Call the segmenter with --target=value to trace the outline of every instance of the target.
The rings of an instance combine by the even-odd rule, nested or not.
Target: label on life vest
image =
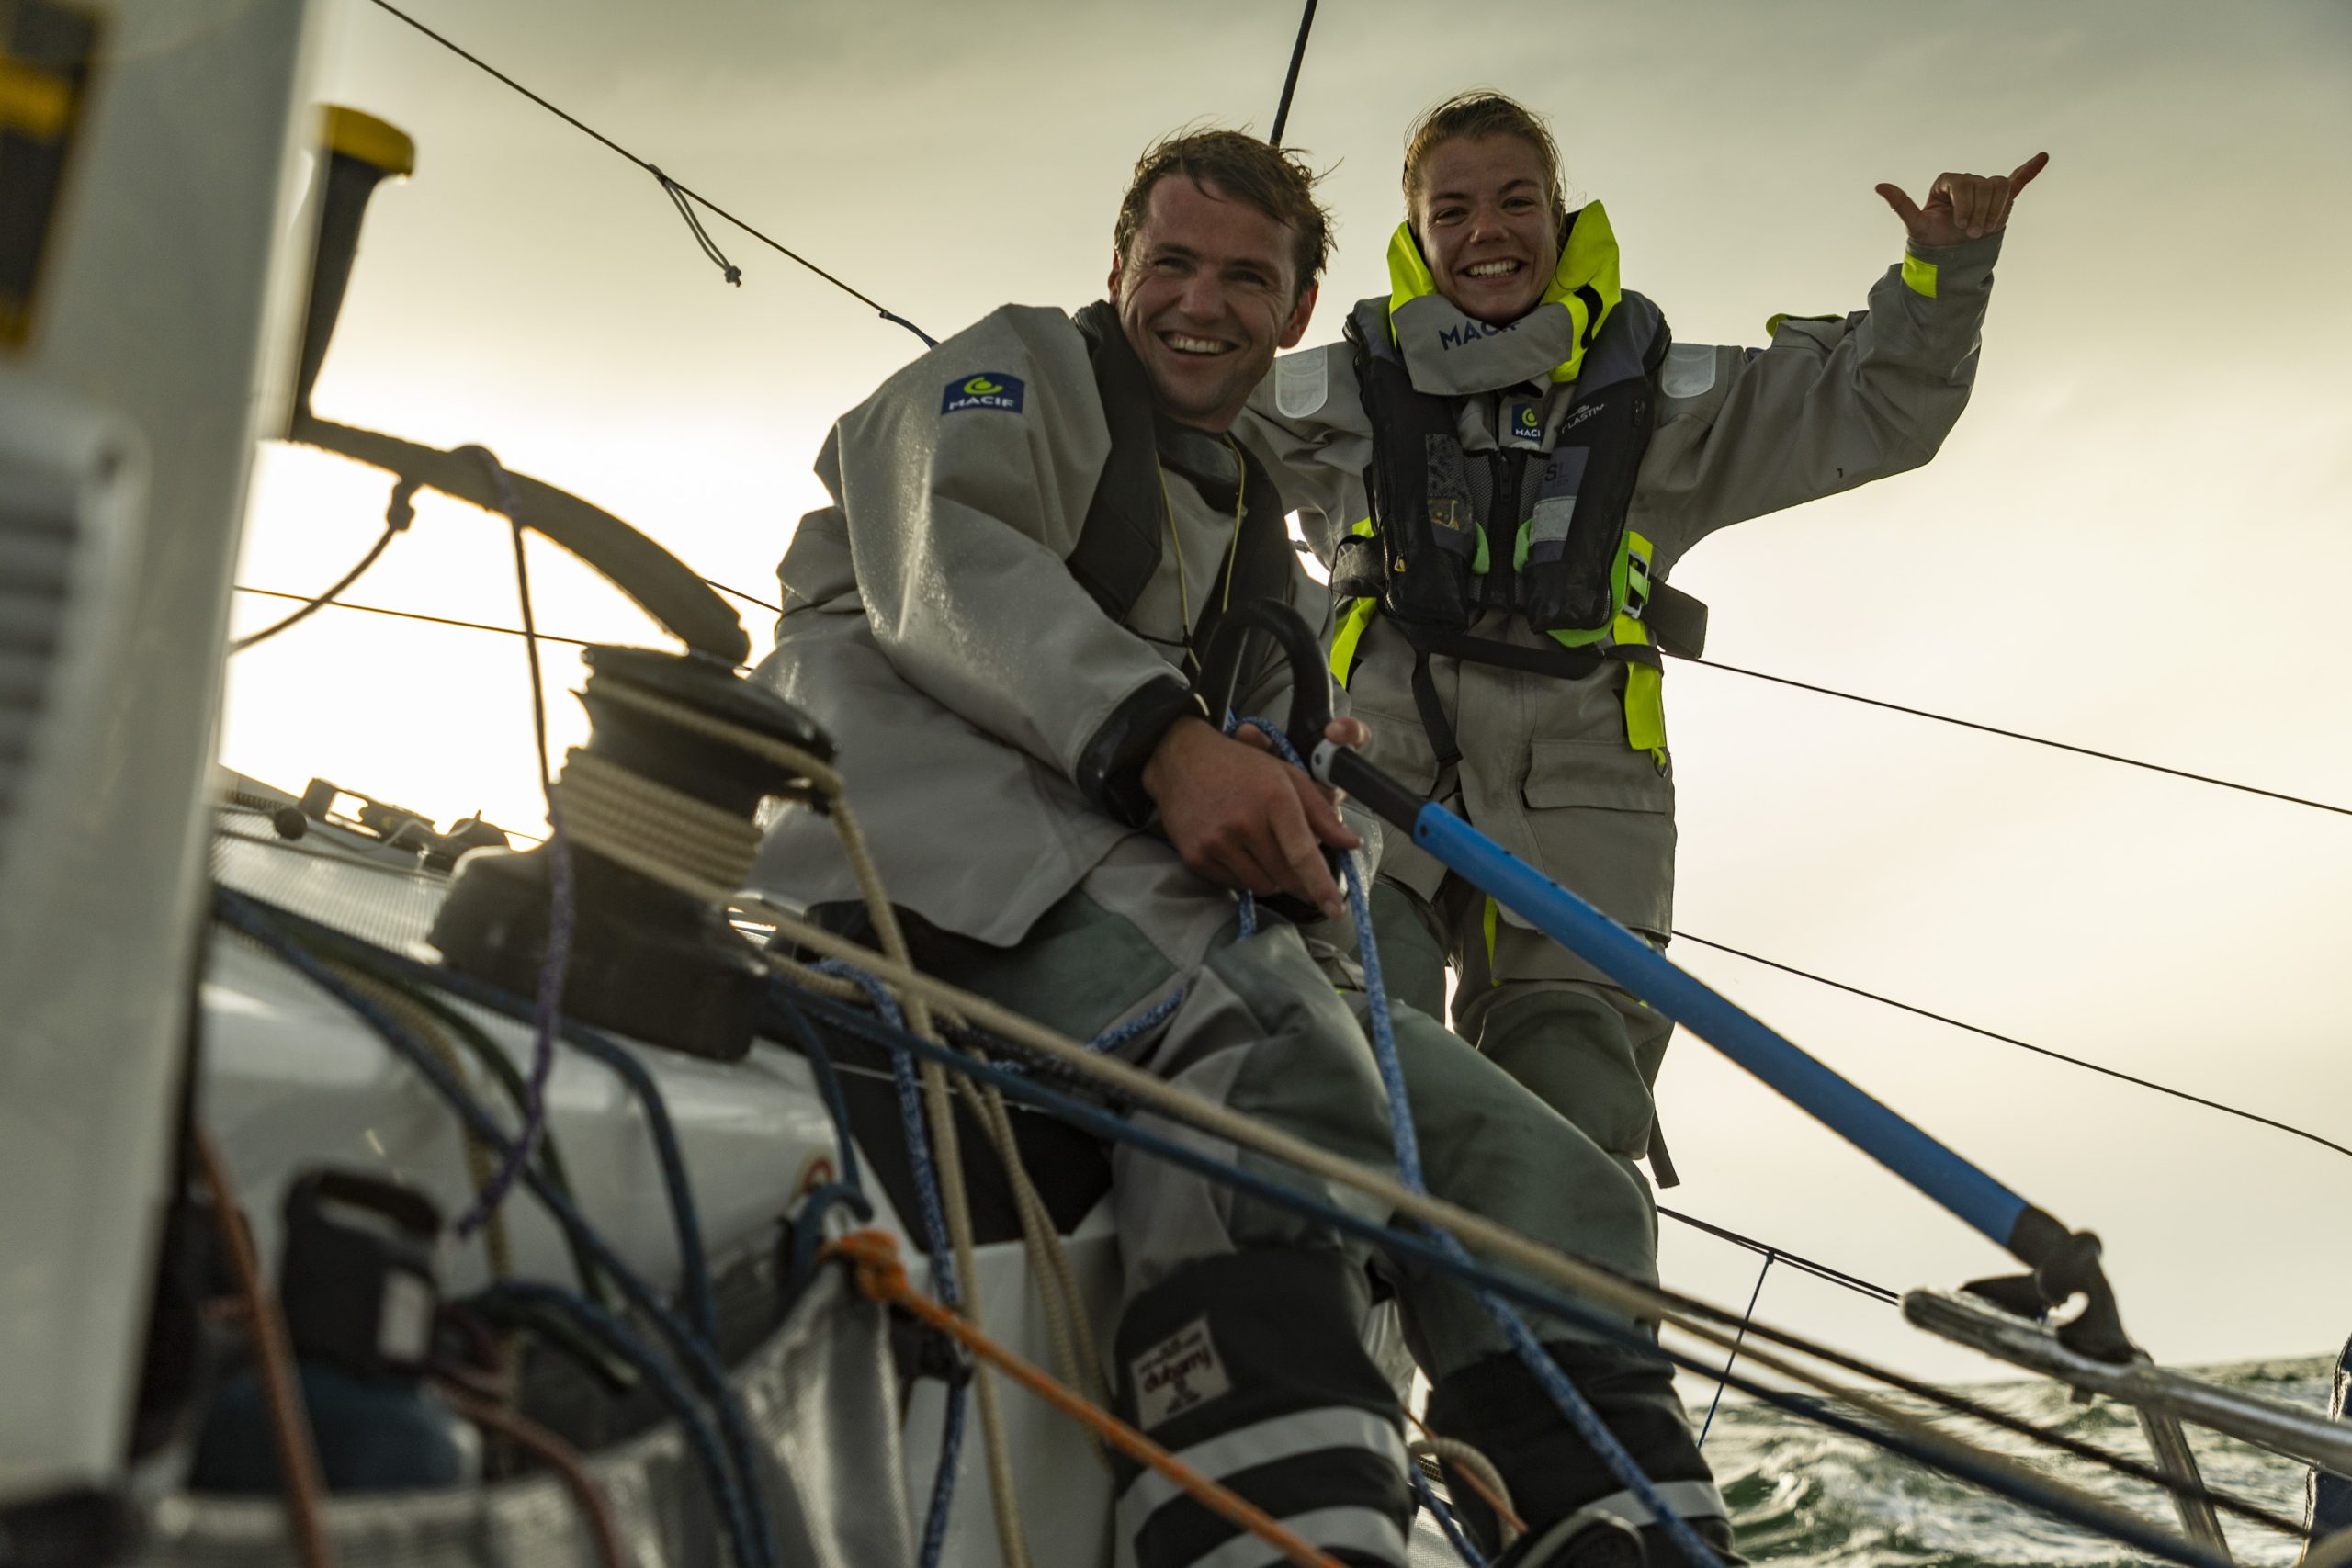
[[[1135,1359],[1131,1365],[1140,1426],[1148,1430],[1172,1417],[1200,1406],[1229,1391],[1230,1382],[1214,1345],[1204,1316],[1189,1324]]]

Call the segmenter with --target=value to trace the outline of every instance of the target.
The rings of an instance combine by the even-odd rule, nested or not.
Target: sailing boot
[[[1410,1506],[1399,1405],[1360,1337],[1370,1297],[1363,1269],[1335,1249],[1252,1248],[1186,1265],[1129,1302],[1115,1338],[1118,1412],[1191,1468],[1238,1495],[1343,1563],[1395,1568],[1404,1562]],[[1156,1473],[1120,1458],[1115,1529],[1133,1548],[1136,1568],[1189,1568],[1214,1556],[1224,1562],[1240,1531]]]
[[[1431,1429],[1476,1447],[1495,1465],[1528,1532],[1496,1565],[1502,1568],[1674,1568],[1683,1557],[1581,1438],[1513,1353],[1477,1361],[1435,1384],[1427,1409]],[[1727,1565],[1739,1563],[1724,1506],[1673,1388],[1670,1365],[1659,1357],[1618,1347],[1558,1341],[1544,1348],[1673,1507]],[[1448,1469],[1457,1517],[1486,1553],[1493,1554],[1499,1541],[1498,1522],[1483,1498]]]

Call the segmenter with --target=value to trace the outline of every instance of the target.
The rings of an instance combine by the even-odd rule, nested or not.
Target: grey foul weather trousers
[[[1591,971],[1547,937],[1495,917],[1486,894],[1450,874],[1430,903],[1400,884],[1379,880],[1372,892],[1371,910],[1390,991],[1432,1017],[1444,1017],[1444,976],[1450,964],[1458,978],[1452,1020],[1463,1037],[1627,1168],[1646,1156],[1661,1187],[1676,1181],[1657,1125],[1653,1090],[1674,1025],[1623,989],[1589,977]]]
[[[1361,1345],[1369,1294],[1366,1248],[1327,1227],[1121,1145],[1114,1154],[1113,1199],[1121,1240],[1125,1304],[1113,1368],[1124,1413],[1170,1450],[1349,1562],[1402,1563],[1408,1510],[1403,1436],[1394,1393]],[[1233,899],[1193,875],[1163,841],[1140,836],[1123,841],[1011,950],[956,942],[922,961],[936,974],[1080,1039],[1096,1039],[1181,996],[1170,1019],[1114,1050],[1165,1079],[1375,1168],[1394,1168],[1386,1105],[1363,1026],[1293,926],[1271,917],[1242,939]],[[1419,1010],[1396,1010],[1396,1042],[1430,1190],[1488,1217],[1636,1279],[1654,1280],[1655,1224],[1644,1182],[1488,1060]],[[1382,1261],[1416,1359],[1437,1383],[1474,1369],[1507,1378],[1508,1339],[1464,1288],[1412,1265]],[[1211,1559],[1234,1529],[1132,1467],[1123,1472],[1118,1527],[1142,1568],[1179,1568]],[[1386,1218],[1383,1205],[1200,1134],[1186,1133],[1196,1146],[1371,1218]],[[1558,1357],[1595,1338],[1582,1326],[1536,1317],[1531,1325]],[[1576,1504],[1614,1489],[1603,1476],[1565,1494]]]

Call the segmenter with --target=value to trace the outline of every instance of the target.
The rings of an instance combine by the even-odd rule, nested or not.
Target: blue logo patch
[[[1014,413],[1022,412],[1024,402],[1024,384],[1021,378],[1001,373],[989,372],[950,382],[944,389],[941,411],[944,415],[972,409],[993,409]]]

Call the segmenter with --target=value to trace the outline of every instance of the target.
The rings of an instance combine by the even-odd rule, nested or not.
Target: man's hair
[[[1456,140],[1475,140],[1501,135],[1517,137],[1533,148],[1544,164],[1549,197],[1555,217],[1566,215],[1561,154],[1544,118],[1500,92],[1481,88],[1457,95],[1424,111],[1408,130],[1401,181],[1408,215],[1421,194],[1427,158],[1440,145]]]
[[[1244,203],[1293,230],[1297,292],[1316,283],[1327,263],[1330,245],[1329,215],[1313,194],[1320,176],[1297,155],[1245,132],[1225,130],[1204,130],[1170,134],[1149,146],[1139,159],[1119,210],[1114,231],[1114,249],[1124,262],[1147,217],[1151,190],[1163,178],[1181,175],[1202,186],[1213,185],[1220,195]]]

